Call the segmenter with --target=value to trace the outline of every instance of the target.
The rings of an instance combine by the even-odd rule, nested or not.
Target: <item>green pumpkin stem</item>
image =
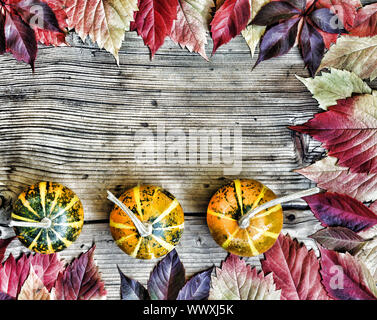
[[[51,227],[51,220],[45,217],[39,222],[18,221],[13,220],[9,223],[9,227],[21,227],[40,228],[47,229]]]
[[[238,223],[240,227],[241,228],[245,229],[249,227],[250,223],[250,219],[260,212],[271,207],[294,200],[304,197],[316,194],[322,191],[321,190],[320,188],[316,187],[317,188],[313,188],[302,191],[297,192],[292,194],[269,201],[260,206],[256,207],[255,209],[251,209],[244,215],[239,219]]]

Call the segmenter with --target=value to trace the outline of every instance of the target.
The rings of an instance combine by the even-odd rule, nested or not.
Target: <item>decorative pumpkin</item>
[[[159,187],[147,185],[145,186],[137,186],[124,192],[119,199],[118,199],[109,192],[108,199],[116,204],[110,215],[110,229],[113,237],[117,245],[125,252],[132,257],[140,259],[150,259],[162,257],[171,251],[179,242],[183,232],[184,226],[184,215],[183,210],[177,199],[167,191]]]
[[[281,205],[279,204],[262,211],[250,218],[246,228],[241,226],[239,220],[250,211],[267,202],[276,198],[275,194],[268,188],[258,181],[252,180],[235,180],[230,183],[222,187],[214,194],[209,203],[207,214],[207,223],[212,236],[217,243],[227,251],[240,256],[255,256],[263,253],[273,246],[278,237],[283,225],[283,214]]]
[[[20,194],[14,205],[11,223],[19,240],[27,247],[31,250],[44,254],[48,254],[61,251],[71,245],[78,237],[81,232],[84,221],[84,215],[82,203],[76,194],[68,188],[60,184],[52,182],[41,182],[30,187]]]

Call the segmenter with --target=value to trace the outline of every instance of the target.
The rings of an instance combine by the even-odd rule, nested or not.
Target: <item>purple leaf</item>
[[[0,54],[2,54],[6,52],[5,34],[5,17],[0,12]]]
[[[6,294],[7,293],[0,292],[0,300],[14,300],[14,298]]]
[[[0,242],[0,264],[3,261],[5,254],[7,248],[11,241],[15,239],[15,236],[7,239],[1,239]]]
[[[320,33],[311,25],[304,20],[304,21],[300,37],[300,46],[304,61],[309,70],[311,75],[314,76],[320,64],[324,54],[325,46],[323,39]]]
[[[351,229],[355,232],[368,229],[377,224],[377,215],[375,214],[367,207],[362,203],[346,195],[327,192],[303,198],[307,202],[317,219],[321,221],[322,226],[327,227],[335,227],[339,226]]]
[[[192,277],[185,285],[180,291],[178,295],[177,300],[203,300],[207,299],[209,295],[211,278],[212,268],[208,270],[200,273]]]
[[[366,241],[355,232],[347,228],[341,227],[329,227],[318,231],[309,237],[315,240],[324,247],[329,250],[340,251],[342,252],[347,251],[352,251],[361,247]]]
[[[5,22],[5,34],[7,51],[11,52],[17,60],[22,61],[29,63],[34,71],[34,63],[36,58],[37,52],[37,43],[34,30],[27,25],[18,15],[11,13],[7,12]]]
[[[300,11],[295,8],[287,2],[271,2],[263,6],[260,10],[255,17],[252,22],[252,24],[263,26],[268,26],[279,22],[285,20],[289,19],[296,15],[300,14]]]
[[[283,1],[288,3],[290,4],[301,11],[305,11],[307,3],[307,1],[305,0],[283,0]]]
[[[124,300],[149,300],[149,295],[147,290],[139,282],[128,277],[123,274],[119,267],[118,266],[118,270],[121,278],[121,299]]]
[[[341,22],[337,16],[337,15],[333,13],[330,9],[326,8],[323,8],[312,11],[309,16],[309,17],[314,24],[320,29],[325,32],[334,34],[338,34],[347,32],[344,28]]]
[[[294,46],[297,34],[298,28],[298,24],[301,18],[294,18],[287,21],[277,25],[269,28],[262,39],[260,46],[260,51],[258,59],[255,66],[261,62],[285,54]]]
[[[185,281],[185,271],[183,265],[180,260],[176,251],[177,250],[173,250],[160,261],[153,270],[151,274],[150,278],[148,282],[148,291],[152,300],[175,300],[177,297],[179,292],[184,285]]]
[[[22,0],[14,4],[14,8],[24,21],[32,27],[39,27],[37,28],[56,32],[62,32],[59,26],[59,24],[54,13],[47,3],[37,0]]]

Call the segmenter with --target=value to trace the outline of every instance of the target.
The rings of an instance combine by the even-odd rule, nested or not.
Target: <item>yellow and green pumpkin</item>
[[[262,211],[250,219],[250,225],[246,228],[241,228],[238,223],[239,219],[251,209],[255,209],[256,207],[276,198],[276,195],[267,187],[255,180],[245,180],[235,180],[222,187],[214,194],[209,203],[207,211],[207,223],[212,236],[217,243],[224,249],[234,254],[241,256],[255,256],[263,253],[270,249],[276,241],[282,229],[283,223],[283,212],[280,204]]]
[[[143,224],[151,226],[151,234],[147,236],[141,236],[133,223],[127,214],[116,205],[110,214],[110,229],[113,237],[117,245],[126,253],[134,258],[143,259],[152,259],[162,257],[175,248],[181,238],[184,228],[184,212],[179,202],[171,193],[160,187],[148,185],[137,186],[124,192],[119,199],[124,205],[128,207]]]
[[[11,217],[13,221],[28,222],[36,223],[48,219],[51,223],[50,227],[46,228],[14,226],[14,230],[19,240],[29,249],[39,253],[48,254],[61,251],[71,245],[78,237],[81,232],[84,221],[84,213],[82,203],[76,194],[68,188],[58,183],[50,182],[41,182],[31,186],[21,193],[15,203]]]

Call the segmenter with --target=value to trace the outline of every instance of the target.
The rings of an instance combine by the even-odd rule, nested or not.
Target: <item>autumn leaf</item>
[[[216,12],[213,19],[211,23],[211,33],[214,44],[212,54],[214,54],[219,47],[229,42],[233,38],[240,34],[246,27],[249,21],[251,13],[250,3],[249,0],[226,0],[220,7]]]
[[[338,158],[340,166],[350,167],[351,172],[358,173],[377,173],[377,130],[377,97],[366,94],[338,101],[337,105],[329,107],[327,112],[317,114],[315,118],[300,126],[293,126],[291,129],[310,135],[319,141],[323,143],[324,147],[329,151],[329,155]]]
[[[209,24],[212,17],[211,15],[211,11],[214,6],[213,0],[178,0],[178,5],[177,20],[174,21],[170,37],[175,43],[179,43],[182,47],[186,47],[191,52],[198,52],[204,59],[208,60],[205,50],[205,46],[207,43],[207,33],[209,30]]]
[[[0,292],[0,300],[14,300],[14,298],[2,292]]]
[[[342,227],[329,227],[318,231],[309,237],[316,241],[322,246],[329,250],[344,252],[346,251],[350,252],[354,252],[362,246],[367,241],[359,235],[350,229]]]
[[[366,239],[370,239],[355,255],[359,261],[362,261],[367,267],[377,284],[377,262],[376,264],[377,258],[377,225],[367,230],[359,232],[359,235]],[[371,206],[369,207],[372,211],[376,209]]]
[[[131,25],[131,30],[136,30],[139,35],[143,38],[144,44],[148,46],[151,52],[152,59],[157,51],[163,44],[166,37],[170,35],[173,26],[173,22],[177,17],[178,0],[139,0],[139,10],[135,16],[135,20]]]
[[[377,200],[377,174],[359,173],[354,173],[350,172],[349,168],[340,166],[337,165],[337,159],[333,157],[326,157],[310,166],[295,171],[317,183],[317,186],[330,192],[345,194],[362,202],[373,201]]]
[[[211,269],[201,272],[195,275],[188,281],[186,283],[183,287],[178,293],[177,300],[206,300],[209,295],[211,278],[212,268]]]
[[[95,244],[90,250],[83,254],[82,254],[70,264],[66,267],[64,271],[60,272],[53,289],[53,293],[57,300],[85,300],[100,299],[106,297],[106,292],[103,281],[101,280],[100,275],[94,261],[94,256]]]
[[[6,250],[8,246],[16,237],[14,237],[16,236],[5,239],[0,239],[0,265],[3,260],[5,255]]]
[[[66,0],[65,4],[68,21],[68,25],[69,29],[75,29],[76,33],[80,36],[83,41],[89,36],[92,41],[97,43],[99,48],[103,48],[114,55],[119,65],[119,59],[118,54],[122,44],[125,35],[125,31],[129,30],[131,21],[134,19],[134,13],[137,9],[137,0],[93,0],[89,1],[85,0]]]
[[[346,300],[376,300],[377,290],[376,284],[367,267],[355,257],[354,257],[348,253],[345,254],[320,248],[321,254],[321,269],[320,271],[323,279],[323,283],[328,293],[333,299]]]
[[[352,72],[331,68],[329,73],[323,72],[321,76],[317,76],[314,78],[304,78],[296,76],[308,89],[313,94],[313,98],[317,100],[322,109],[327,110],[327,107],[337,104],[337,100],[344,99],[350,97],[355,93],[360,94],[371,94],[372,90],[365,82]]]
[[[278,289],[281,289],[281,300],[327,300],[328,297],[322,284],[319,272],[319,263],[313,251],[309,251],[303,244],[299,244],[296,240],[292,240],[289,235],[280,234],[278,239],[272,248],[265,253],[265,259],[261,261],[262,269],[265,274],[272,272],[275,283]]]
[[[325,55],[318,70],[319,71],[325,68],[329,68],[331,67],[348,71],[353,72],[362,79],[367,79],[374,80],[377,76],[377,36],[371,37],[366,37],[362,38],[349,36],[342,36],[337,41],[336,45],[332,46],[328,52]]]
[[[253,58],[255,51],[255,50],[261,38],[265,32],[266,28],[265,26],[260,26],[252,24],[251,22],[262,7],[266,4],[272,0],[250,0],[251,2],[251,15],[249,20],[249,24],[241,33],[242,35],[245,39],[250,49],[250,51]]]
[[[44,285],[42,281],[36,274],[34,271],[33,267],[30,267],[30,269],[29,274],[22,287],[17,299],[20,300],[51,300],[50,294],[46,287]]]
[[[216,275],[212,277],[209,300],[280,300],[280,290],[276,290],[274,282],[271,274],[266,276],[261,272],[258,273],[256,269],[251,267],[250,265],[246,265],[245,261],[236,255],[230,254],[222,264],[221,268],[216,268]]]
[[[121,278],[121,299],[124,300],[149,300],[149,295],[147,289],[137,281],[130,278],[123,274],[119,267],[118,266],[118,270]]]
[[[185,284],[185,271],[183,265],[180,260],[176,250],[172,250],[159,262],[153,270],[147,284],[149,294],[152,300],[175,300],[177,297],[179,292]]]
[[[327,227],[343,227],[348,228],[356,232],[363,230],[367,230],[377,224],[377,215],[362,203],[346,195],[326,192],[327,193],[322,193],[303,198],[307,202],[317,219],[321,221],[322,226]]]
[[[353,36],[364,37],[374,36],[377,35],[377,3],[373,3],[362,8],[358,11],[352,28],[349,33]]]

